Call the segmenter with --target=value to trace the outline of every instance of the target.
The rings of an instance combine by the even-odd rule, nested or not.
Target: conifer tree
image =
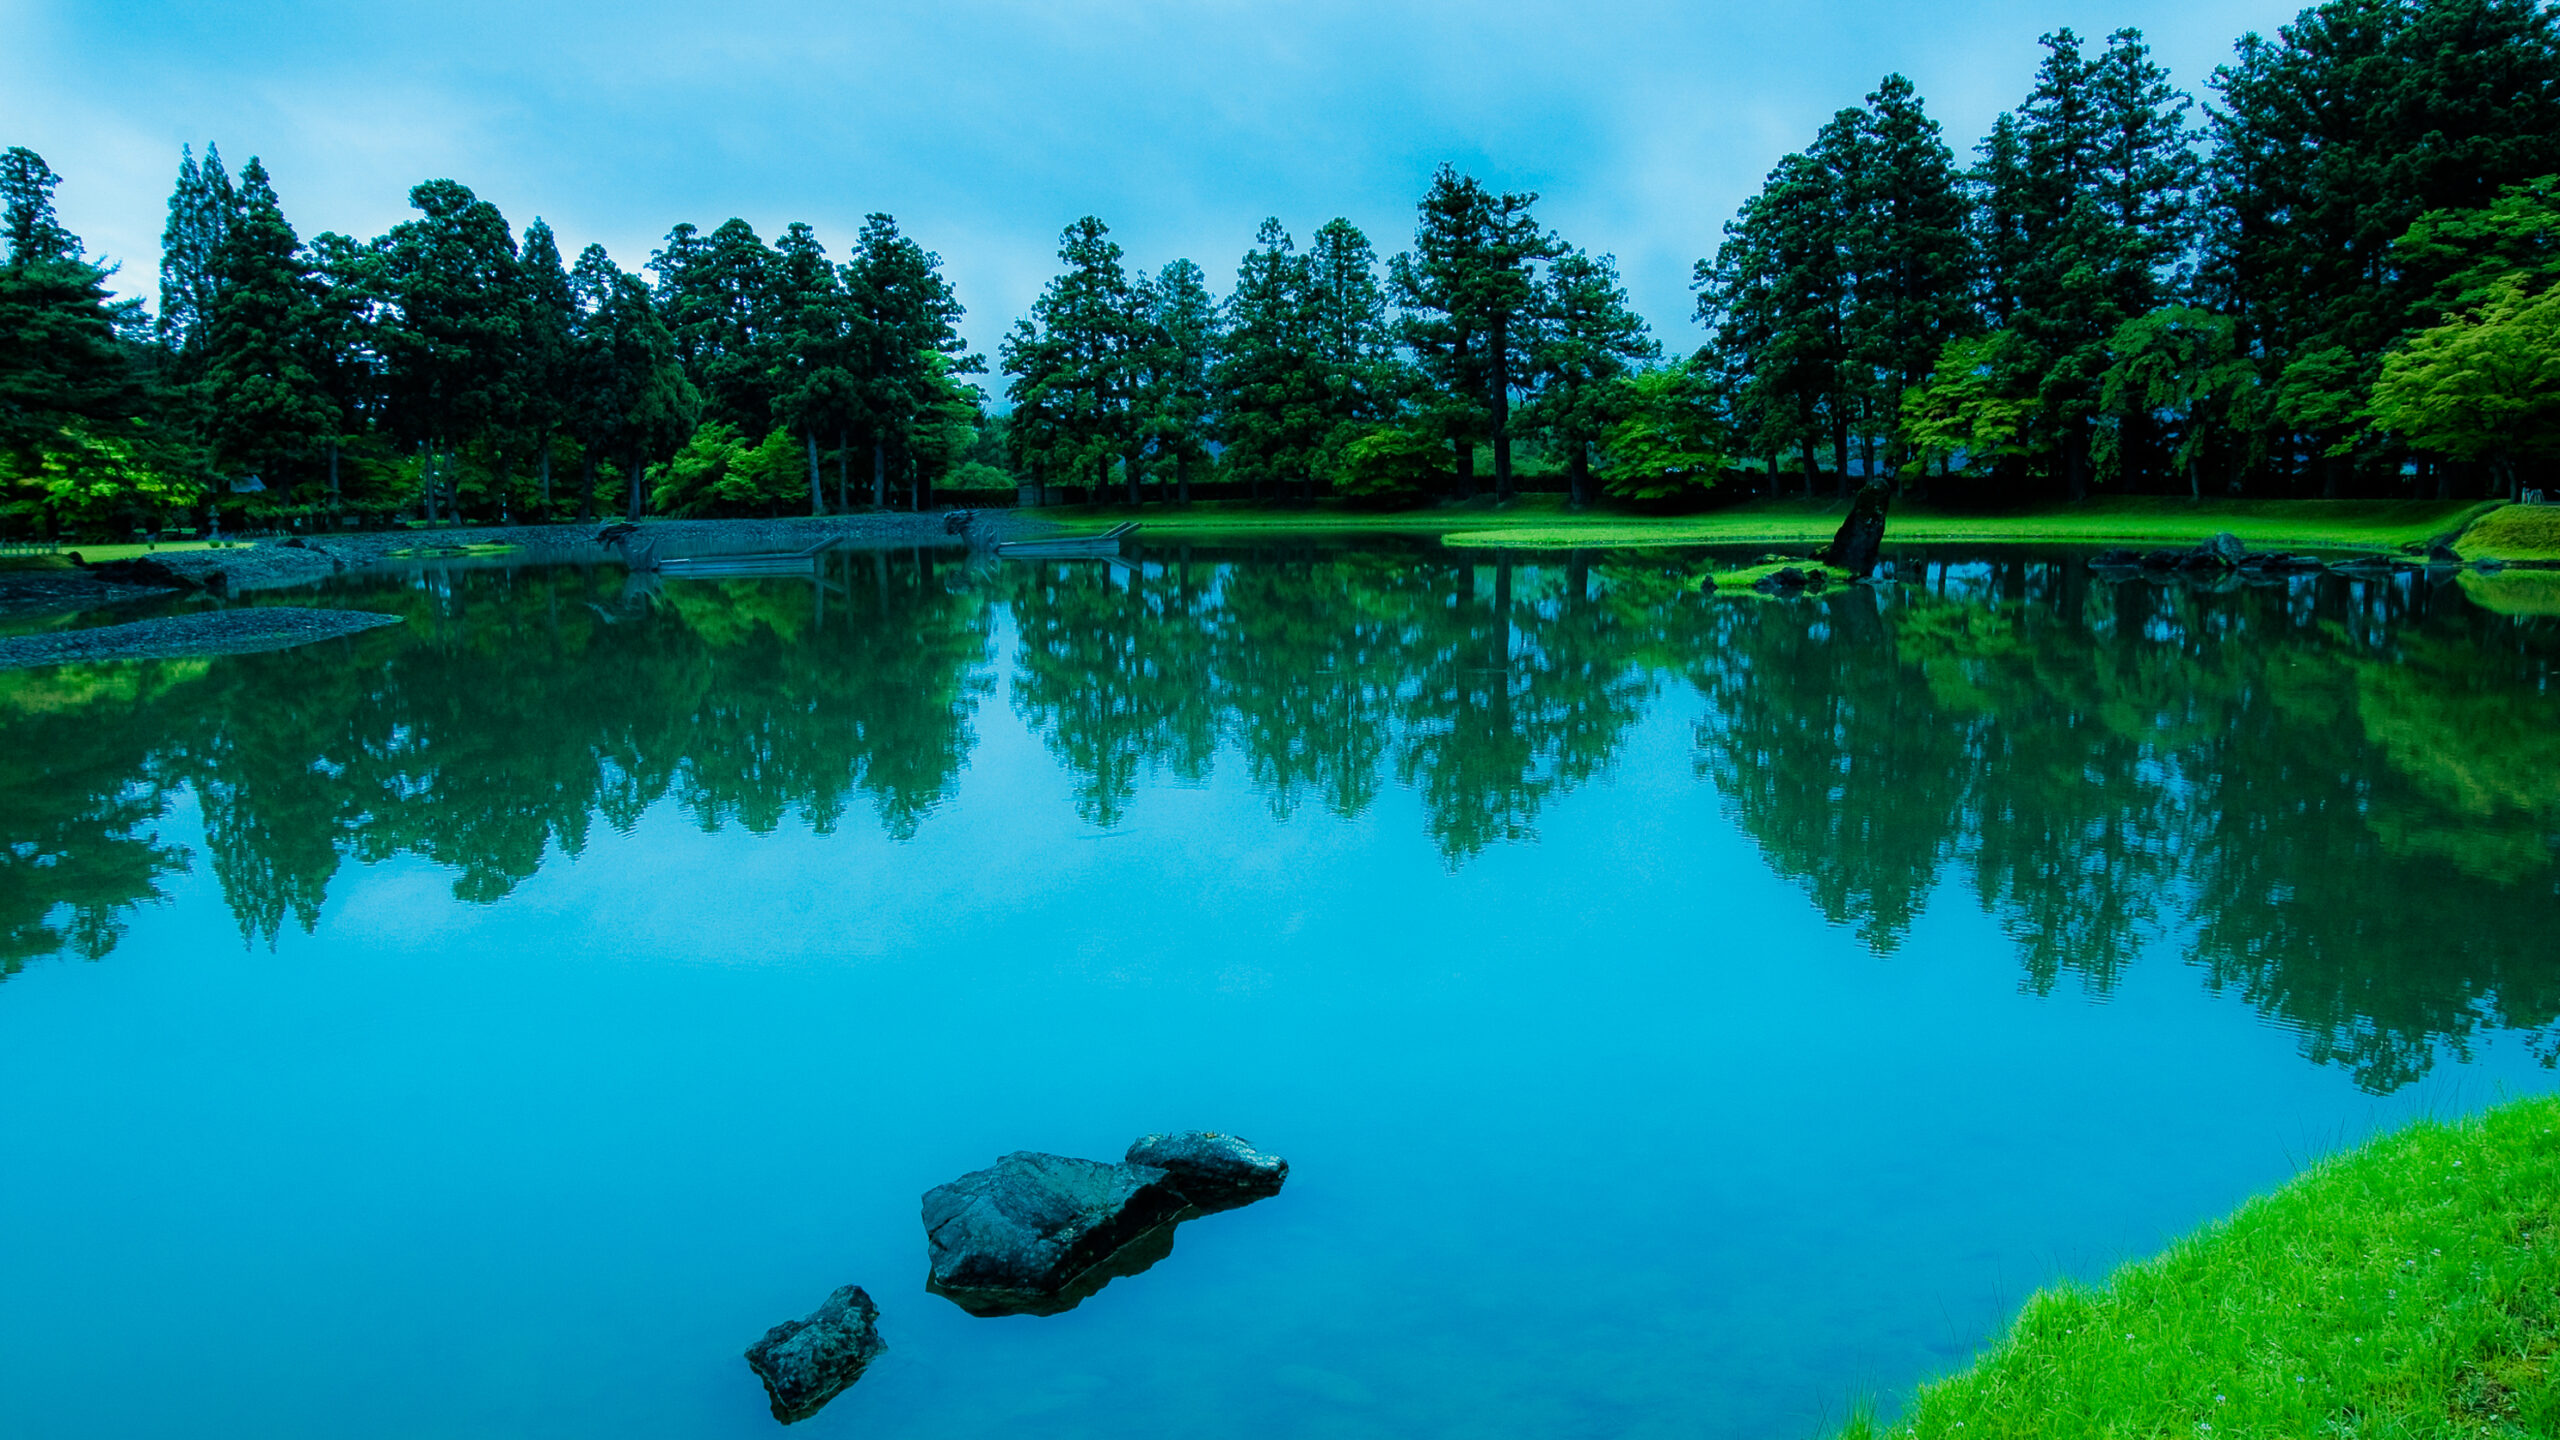
[[[1386,291],[1380,279],[1375,251],[1364,233],[1347,219],[1336,217],[1315,231],[1305,260],[1310,333],[1316,362],[1317,405],[1325,423],[1317,469],[1328,474],[1339,468],[1346,445],[1366,430],[1394,416],[1403,386],[1396,362],[1394,333],[1388,317]]]
[[[1121,249],[1098,218],[1086,216],[1064,230],[1058,255],[1064,269],[1046,285],[1029,318],[1018,322],[1002,351],[1010,399],[1034,421],[1017,429],[1025,458],[1054,483],[1087,483],[1097,497],[1107,485],[1111,463],[1132,450],[1134,389],[1129,319],[1135,309]]]
[[[161,343],[186,362],[198,358],[218,291],[217,256],[240,212],[240,198],[224,169],[217,146],[210,143],[201,163],[185,145],[161,243],[160,308],[156,326]]]
[[[1247,481],[1257,499],[1268,484],[1284,495],[1292,485],[1309,494],[1320,448],[1329,431],[1316,334],[1317,314],[1310,268],[1279,219],[1271,216],[1258,227],[1254,247],[1240,259],[1236,282],[1227,300],[1223,344],[1216,373],[1224,451],[1222,463]]]
[[[956,325],[965,313],[940,270],[940,257],[901,233],[893,217],[878,212],[867,217],[853,256],[841,270],[853,362],[844,367],[859,389],[851,427],[868,435],[873,465],[873,503],[883,505],[892,461],[910,492],[910,504],[924,505],[932,475],[918,463],[918,435],[930,412],[945,403],[948,378],[984,372],[983,358],[967,352]]]
[[[1148,327],[1154,350],[1148,370],[1149,383],[1142,405],[1148,428],[1148,442],[1157,458],[1170,462],[1179,501],[1190,501],[1192,472],[1204,460],[1216,401],[1212,371],[1222,340],[1219,313],[1200,266],[1185,258],[1168,262],[1143,288],[1149,300]]]
[[[376,332],[384,362],[388,421],[397,437],[422,447],[425,510],[431,519],[454,502],[452,461],[460,447],[482,441],[513,419],[517,354],[524,329],[516,247],[502,214],[454,180],[434,180],[413,187],[409,199],[421,216],[394,228],[379,244],[381,293],[389,311]]]
[[[553,501],[552,466],[554,440],[565,422],[573,363],[574,327],[578,317],[569,279],[553,230],[538,216],[526,229],[517,262],[522,327],[517,346],[517,418],[536,457],[538,507],[547,518]]]
[[[241,172],[234,213],[212,259],[211,307],[197,325],[208,429],[218,463],[233,474],[255,474],[277,490],[314,475],[315,465],[340,430],[338,412],[323,382],[321,315],[315,277],[262,165],[254,156]]]
[[[1544,279],[1528,346],[1536,392],[1523,417],[1564,455],[1574,505],[1588,505],[1593,500],[1592,463],[1594,448],[1627,414],[1631,397],[1627,382],[1637,368],[1661,355],[1643,320],[1631,310],[1613,258],[1569,248],[1556,255]]]

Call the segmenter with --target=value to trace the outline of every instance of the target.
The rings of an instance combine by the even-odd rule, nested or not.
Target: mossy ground
[[[2498,559],[2510,561],[2560,561],[2560,505],[2505,505],[2479,517],[2466,528],[2453,547],[2465,559]]]
[[[1842,1440],[2197,1436],[2430,1440],[2434,1437],[2547,1437],[2560,1433],[2560,1097],[2511,1102],[2460,1124],[2423,1123],[2312,1166],[2290,1184],[2096,1286],[2061,1285],[2031,1297],[2009,1332],[1966,1371],[1923,1388],[1899,1420],[1853,1422]]]
[[[0,556],[0,569],[73,569],[83,560],[91,564],[100,564],[168,552],[213,548],[210,541],[172,541],[151,545],[131,543],[119,544],[83,544],[65,547],[62,551],[50,554]]]
[[[1202,502],[1186,507],[1068,507],[1038,512],[1073,528],[1138,519],[1149,540],[1243,540],[1336,533],[1433,535],[1461,547],[1592,548],[1819,543],[1836,531],[1846,507],[1838,501],[1757,501],[1696,515],[1654,516],[1604,507],[1572,511],[1561,496],[1537,495],[1499,506],[1484,502],[1393,511],[1362,510],[1324,503],[1298,508],[1268,508],[1233,502]],[[2110,497],[2069,505],[1990,513],[1952,510],[1905,502],[1895,507],[1887,528],[1889,541],[2153,546],[2191,545],[2227,529],[2255,549],[2395,549],[2454,531],[2483,506],[2465,502],[2236,500],[2197,502],[2167,497]]]

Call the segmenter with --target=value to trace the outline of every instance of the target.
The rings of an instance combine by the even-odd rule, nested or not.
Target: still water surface
[[[2412,576],[2198,592],[2022,557],[1912,563],[1923,583],[1786,605],[1684,595],[1685,560],[1508,562],[1431,550],[1200,550],[1139,566],[967,567],[950,554],[832,555],[826,581],[638,582],[609,567],[447,568],[345,582],[324,600],[405,614],[406,626],[286,654],[0,674],[0,1434],[31,1437],[763,1436],[776,1429],[739,1351],[848,1281],[879,1299],[889,1354],[802,1435],[1804,1437],[1860,1394],[1889,1394],[1962,1361],[2038,1283],[2100,1273],[2375,1128],[2548,1087],[2560,1035],[2560,621],[2498,617]],[[1236,1130],[1295,1165],[1280,1198],[1185,1226],[1173,1257],[1058,1317],[975,1320],[925,1290],[919,1193],[1017,1147],[1112,1158],[1138,1133],[1182,1126]]]

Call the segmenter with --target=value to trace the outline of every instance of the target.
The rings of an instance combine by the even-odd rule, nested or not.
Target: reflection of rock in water
[[[774,1417],[786,1425],[810,1417],[861,1377],[870,1362],[886,1348],[876,1329],[878,1307],[859,1286],[849,1285],[837,1289],[808,1317],[775,1326],[745,1352],[747,1361],[766,1386]]]
[[[1287,1176],[1287,1162],[1255,1151],[1242,1140],[1205,1132],[1145,1136],[1120,1164],[1020,1151],[927,1193],[922,1205],[932,1264],[928,1287],[975,1315],[1054,1314],[1073,1307],[1114,1279],[1141,1272],[1170,1254],[1179,1223],[1276,1194]]]

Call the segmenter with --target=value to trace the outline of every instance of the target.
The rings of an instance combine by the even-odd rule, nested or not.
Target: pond
[[[1498,557],[1384,544],[1149,551],[1140,565],[965,563],[956,552],[833,553],[823,579],[651,580],[602,565],[432,567],[344,579],[319,601],[401,613],[405,625],[287,653],[0,674],[0,1356],[0,1433],[33,1437],[759,1436],[777,1429],[740,1351],[850,1281],[878,1299],[887,1354],[799,1433],[877,1436],[1800,1436],[1963,1361],[2038,1284],[2100,1274],[2378,1128],[2548,1087],[2560,1037],[2560,620],[2498,616],[2418,574],[2212,588],[2103,580],[2075,561],[2027,554],[1901,555],[1905,584],[1782,603],[1694,594],[1694,555]],[[1114,1159],[1141,1133],[1191,1127],[1239,1132],[1294,1166],[1279,1197],[1183,1226],[1173,1255],[1058,1315],[975,1318],[926,1289],[920,1193],[1015,1149]]]

